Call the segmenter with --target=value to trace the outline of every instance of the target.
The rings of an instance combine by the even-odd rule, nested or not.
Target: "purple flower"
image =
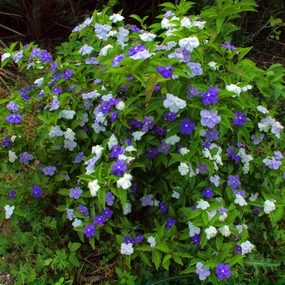
[[[192,241],[198,245],[199,246],[201,246],[201,242],[200,244],[201,240],[201,237],[197,234],[195,234],[192,238],[191,236]]]
[[[29,161],[33,159],[33,155],[32,155],[27,152],[23,152],[25,153],[20,154],[20,162],[27,165],[28,163],[29,165]]]
[[[147,131],[153,128],[153,124],[152,124],[154,120],[154,117],[152,116],[145,116],[144,119],[144,123],[142,127],[142,131],[144,132],[148,132]]]
[[[14,124],[19,124],[21,122],[22,116],[23,115],[17,114],[10,114],[10,115],[6,117],[6,119],[9,123]]]
[[[201,163],[197,164],[196,168],[198,169],[200,173],[206,173],[208,170],[207,164],[206,166],[204,163],[200,162]]]
[[[12,101],[10,101],[7,105],[7,109],[13,112],[14,113],[18,111],[19,107],[19,105]]]
[[[159,152],[158,148],[154,148],[150,149],[150,150],[146,152],[146,157],[154,159]]]
[[[195,86],[189,85],[188,88],[187,96],[188,98],[190,97],[197,96],[201,96],[204,94],[200,92],[194,87]]]
[[[166,121],[171,122],[175,120],[177,116],[177,113],[171,112],[166,112],[168,113],[164,113],[163,116],[163,117]]]
[[[67,217],[68,219],[72,221],[72,220],[76,218],[76,216],[74,214],[74,210],[72,209],[66,209]]]
[[[111,173],[117,175],[118,177],[122,176],[122,175],[127,169],[127,165],[125,160],[119,160],[115,162],[111,170]]]
[[[86,235],[85,236],[89,238],[90,237],[95,236],[96,233],[94,224],[89,224],[91,225],[86,225],[84,231],[82,232]]]
[[[105,223],[106,219],[106,218],[101,215],[99,216],[94,216],[94,218],[93,223],[99,225],[103,225]]]
[[[114,202],[115,197],[111,192],[107,192],[105,196],[105,200],[108,206],[112,206]]]
[[[274,151],[274,156],[276,160],[280,160],[280,159],[284,158],[281,152],[279,151]]]
[[[85,206],[81,204],[77,207],[77,208],[80,214],[82,214],[84,216],[88,216],[89,214],[88,208]]]
[[[221,46],[227,49],[233,50],[237,48],[235,46],[228,43],[229,42],[224,42],[226,43],[221,44]]]
[[[162,66],[157,66],[156,68],[159,73],[165,78],[171,78],[173,73],[173,69],[170,65],[166,64],[166,68],[165,68]]]
[[[160,202],[160,212],[163,213],[167,212],[167,206],[164,202]]]
[[[140,242],[144,239],[144,235],[140,235],[136,237],[135,242],[135,243],[139,243]]]
[[[71,188],[70,191],[69,196],[70,198],[79,199],[81,194],[83,193],[82,189],[78,187],[74,188]]]
[[[253,214],[256,215],[258,215],[261,210],[261,208],[257,206],[254,206],[253,210]]]
[[[116,145],[112,147],[112,150],[110,154],[110,158],[116,158],[120,155],[124,153],[124,148],[117,145]]]
[[[196,126],[195,124],[191,122],[189,118],[185,118],[181,124],[180,125],[180,130],[181,134],[185,134],[189,135],[193,133],[193,129],[194,130]]]
[[[57,68],[58,64],[57,66],[57,62],[53,62],[50,68],[50,72],[54,72]]]
[[[237,245],[234,247],[234,251],[238,254],[242,254],[242,250],[241,246]]]
[[[176,224],[176,220],[170,217],[167,217],[166,224],[166,230],[167,230],[171,229],[172,225]]]
[[[161,145],[157,147],[158,152],[165,154],[168,154],[169,148],[170,150],[171,145],[165,142],[165,140],[162,140],[161,143]]]
[[[279,169],[280,165],[281,167],[282,162],[278,160],[275,159],[275,157],[268,158],[268,157],[264,159],[263,160],[264,164],[270,168],[271,169],[275,170]]]
[[[203,95],[202,93],[202,100],[204,105],[206,106],[212,104],[214,104],[218,102],[218,96],[219,90],[218,88],[214,88],[210,87]]]
[[[207,142],[211,142],[217,140],[218,140],[219,136],[219,131],[214,129],[208,129],[206,132],[206,136],[205,134]]]
[[[201,111],[200,112],[201,118],[201,122],[202,126],[207,126],[208,128],[212,128],[221,121],[221,117],[217,115],[217,112],[212,110],[203,110]]]
[[[243,114],[241,111],[236,112],[234,114],[238,117],[234,119],[232,119],[232,123],[235,125],[239,126],[240,127],[244,125],[244,124],[247,120],[247,119]]]
[[[230,266],[223,263],[220,263],[217,267],[215,271],[217,275],[220,280],[224,280],[225,278],[229,278],[231,277]]]
[[[139,44],[135,46],[130,49],[128,53],[129,56],[132,56],[136,54],[145,50],[146,50],[146,47],[141,44]]]
[[[42,196],[43,194],[42,189],[36,185],[35,184],[31,190],[31,194],[36,198],[38,198]]]
[[[53,102],[52,100],[50,111],[56,110],[60,107],[60,103],[57,97],[58,96],[53,96]]]
[[[4,147],[8,147],[11,141],[12,140],[8,137],[4,137],[6,138],[2,140],[2,146]]]
[[[48,50],[43,50],[41,54],[38,56],[40,57],[42,61],[46,62],[50,62],[52,58],[52,56],[46,51]]]
[[[16,190],[12,189],[9,195],[9,199],[13,199],[15,196],[15,191]]]
[[[77,156],[76,157],[73,162],[75,163],[79,163],[83,160],[83,156],[84,156],[83,152],[79,152]]]
[[[66,80],[72,77],[73,72],[71,72],[73,71],[66,68],[64,71],[64,79]]]
[[[245,197],[245,190],[233,190],[233,192],[236,196],[238,194],[241,195],[244,199]]]
[[[40,48],[33,48],[31,51],[30,55],[30,59],[34,58],[35,57],[39,57],[41,53],[41,52]]]
[[[43,167],[43,171],[45,175],[53,176],[56,169],[56,167],[54,166],[48,166],[44,168]]]
[[[203,69],[202,71],[201,64],[199,63],[190,62],[188,63],[187,64],[191,70],[191,72],[190,77],[194,77],[195,76],[204,74],[203,73]]]
[[[121,54],[116,56],[115,57],[112,61],[112,65],[113,67],[118,65],[125,57],[125,55]]]
[[[161,136],[164,136],[166,133],[166,129],[161,127],[162,126],[156,125],[155,130],[154,128],[154,132]]]
[[[129,243],[134,244],[135,242],[135,240],[130,236],[125,236],[124,239],[124,243],[128,244]]]
[[[214,192],[212,191],[211,187],[207,187],[206,189],[202,191],[202,195],[207,198],[212,198],[214,196]]]
[[[136,195],[137,189],[138,184],[137,183],[133,183],[131,187],[130,187],[132,191],[133,195]]]
[[[137,128],[141,128],[143,125],[143,123],[135,118],[133,118],[130,123],[130,125]]]
[[[110,116],[110,120],[112,123],[116,121],[118,113],[119,113],[119,111],[115,111],[111,113]]]
[[[154,91],[159,91],[161,89],[159,85],[157,83],[154,87]]]
[[[55,87],[52,91],[52,93],[58,94],[58,95],[62,93],[63,92],[62,89],[57,86],[55,86]]]
[[[196,265],[196,272],[199,276],[199,279],[202,281],[206,279],[210,274],[210,272],[209,268],[204,266],[201,262],[198,262]]]
[[[113,213],[113,212],[110,208],[106,207],[102,212],[102,214],[101,214],[103,218],[108,219],[106,218],[110,219],[112,217]]]
[[[229,187],[230,186],[234,191],[239,185],[240,187],[241,183],[239,179],[239,176],[237,176],[229,175],[227,183]]]

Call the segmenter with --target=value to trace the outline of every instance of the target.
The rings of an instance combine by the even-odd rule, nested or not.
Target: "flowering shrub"
[[[199,17],[186,14],[194,3],[181,0],[178,5],[163,3],[165,14],[158,16],[161,21],[147,28],[138,16],[133,16],[142,26],[125,25],[120,14],[108,15],[108,10],[97,12],[74,29],[70,36],[70,41],[57,48],[58,57],[54,58],[46,51],[30,43],[16,52],[14,43],[2,57],[2,67],[14,60],[21,70],[27,70],[38,77],[33,83],[1,100],[2,134],[2,163],[7,163],[10,172],[32,172],[32,183],[16,190],[5,207],[7,219],[13,215],[21,215],[21,195],[30,196],[31,201],[59,195],[56,206],[64,221],[69,220],[82,243],[88,241],[94,250],[98,241],[111,241],[118,265],[125,264],[137,275],[132,263],[136,260],[158,271],[167,270],[175,263],[181,266],[182,273],[195,273],[199,279],[216,285],[221,280],[239,276],[238,266],[255,247],[253,241],[259,239],[249,230],[255,217],[277,223],[282,217],[285,198],[282,192],[283,183],[283,127],[274,117],[274,111],[267,109],[265,97],[270,96],[277,98],[284,95],[283,79],[284,71],[280,65],[275,65],[266,70],[259,69],[251,60],[244,58],[250,49],[230,45],[230,34],[237,28],[229,21],[243,11],[253,10],[254,3],[239,1],[222,4],[203,11]],[[217,13],[222,6],[231,12]],[[29,123],[32,116],[34,124],[31,131]]]

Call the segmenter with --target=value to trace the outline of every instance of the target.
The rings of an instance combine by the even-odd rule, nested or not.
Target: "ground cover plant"
[[[245,57],[251,48],[234,46],[231,42],[232,33],[238,29],[231,21],[246,11],[254,11],[255,1],[218,1],[215,6],[203,10],[199,16],[190,14],[193,2],[163,3],[164,14],[157,16],[161,21],[148,27],[140,17],[133,15],[139,25],[128,25],[120,14],[108,14],[108,8],[91,16],[73,30],[68,41],[57,47],[57,57],[33,44],[23,45],[16,43],[10,46],[2,56],[2,68],[14,61],[20,70],[28,72],[31,82],[1,99],[1,158],[6,197],[1,200],[3,207],[2,218],[19,228],[18,234],[7,238],[19,247],[25,245],[35,254],[12,271],[17,277],[17,284],[35,284],[40,281],[50,284],[47,275],[53,273],[57,281],[62,273],[70,283],[79,281],[79,277],[74,275],[74,267],[80,273],[87,253],[99,252],[102,277],[92,276],[93,266],[84,266],[89,279],[81,278],[80,282],[95,282],[104,277],[103,284],[158,284],[179,274],[178,282],[198,284],[233,284],[234,280],[248,282],[260,279],[259,273],[275,272],[271,278],[283,278],[281,273],[273,269],[284,265],[282,253],[272,249],[272,240],[284,249],[282,226],[285,202],[284,188],[284,144],[283,125],[273,116],[278,115],[267,103],[267,98],[281,101],[284,97],[284,68],[276,63],[266,70],[257,67],[254,62]],[[118,278],[117,282],[108,277],[111,263]],[[42,246],[36,248],[32,240],[42,236]],[[270,239],[269,249],[262,244]],[[247,267],[251,269],[249,274],[244,274]],[[53,245],[46,245],[49,238]]]

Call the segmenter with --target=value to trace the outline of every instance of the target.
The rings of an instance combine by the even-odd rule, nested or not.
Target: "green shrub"
[[[6,175],[21,174],[25,184],[15,182],[14,191],[5,203],[6,217],[17,225],[29,217],[28,210],[40,211],[34,217],[41,216],[43,223],[52,229],[58,226],[66,235],[64,245],[69,244],[68,248],[55,247],[51,257],[44,257],[44,264],[53,270],[71,273],[74,267],[80,267],[79,245],[88,241],[92,248],[100,251],[105,264],[115,263],[120,284],[150,284],[163,277],[165,270],[170,274],[190,274],[192,280],[206,280],[205,283],[218,284],[223,280],[239,278],[243,263],[252,250],[258,252],[260,235],[254,231],[257,223],[267,225],[268,232],[282,220],[285,203],[283,173],[284,127],[274,119],[274,112],[266,108],[266,98],[284,98],[284,68],[276,63],[267,70],[258,69],[246,56],[250,48],[236,47],[230,43],[232,33],[238,29],[231,21],[245,11],[254,11],[254,1],[219,1],[216,6],[203,10],[200,16],[185,16],[194,3],[180,0],[179,4],[163,3],[165,14],[158,16],[161,21],[147,28],[138,16],[132,15],[140,23],[140,27],[126,25],[119,14],[108,15],[108,9],[98,12],[73,30],[69,41],[57,48],[58,56],[54,59],[46,50],[42,50],[31,44],[16,50],[16,44],[11,46],[2,57],[2,68],[13,60],[23,70],[39,76],[36,81],[1,100],[1,114],[2,140],[1,157]],[[71,228],[78,233],[78,240],[69,241]],[[44,204],[47,212],[40,213]]]

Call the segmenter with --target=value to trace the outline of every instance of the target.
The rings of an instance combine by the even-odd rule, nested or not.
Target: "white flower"
[[[61,130],[60,126],[57,126],[53,127],[52,125],[51,130],[49,134],[50,137],[63,136],[64,134],[65,133]]]
[[[250,198],[249,196],[249,201],[254,202],[256,200],[259,195],[259,193],[255,193],[253,194],[252,192]]]
[[[132,243],[125,244],[127,243],[122,243],[121,246],[121,254],[127,255],[131,255],[134,251]]]
[[[166,50],[170,50],[178,44],[174,41],[170,41],[166,43],[166,47],[167,45]]]
[[[186,163],[182,162],[181,162],[178,168],[178,170],[182,176],[184,176],[188,174],[189,172],[189,167]]]
[[[180,22],[181,26],[189,29],[192,27],[192,23],[191,23],[189,18],[187,17],[183,17],[183,18]]]
[[[192,166],[192,164],[189,165],[190,170],[189,177],[193,177],[197,175],[199,172],[199,171],[197,168],[195,173]]]
[[[241,234],[243,229],[243,228],[247,230],[248,228],[249,227],[245,224],[241,225],[236,225],[236,229],[238,230],[239,234]]]
[[[266,200],[264,203],[264,211],[267,215],[268,214],[276,209],[275,204],[273,204],[277,201],[273,199],[269,200]]]
[[[136,147],[135,149],[133,145],[129,145],[131,146],[127,146],[124,151],[124,152],[128,152],[137,151]]]
[[[156,243],[155,238],[154,236],[149,236],[151,237],[148,237],[147,241],[149,242],[151,247],[155,247]]]
[[[17,158],[17,154],[16,156],[15,152],[9,150],[8,154],[9,158],[9,160],[12,164]]]
[[[124,160],[128,163],[129,163],[136,158],[128,156],[127,156],[123,154],[121,154],[118,156],[118,160]]]
[[[13,213],[13,212],[15,208],[15,206],[6,205],[4,208],[6,212],[5,214],[5,218],[8,219],[10,218]]]
[[[268,110],[264,107],[262,105],[258,105],[257,108],[257,110],[263,114],[267,114],[268,112]]]
[[[174,145],[178,142],[180,141],[180,137],[176,135],[174,135],[170,137],[166,139],[165,138],[165,143],[172,145]]]
[[[213,61],[212,61],[208,63],[209,67],[213,70],[218,70],[219,68],[219,66],[217,66],[217,63]]]
[[[2,64],[4,61],[4,60],[12,56],[11,55],[10,53],[5,53],[3,54],[2,54],[1,58]]]
[[[62,118],[69,119],[69,120],[73,119],[74,116],[76,112],[72,110],[62,110],[61,113],[60,113],[58,118]]]
[[[142,138],[141,137],[146,133],[141,131],[137,131],[132,134],[134,139],[134,141],[138,141]]]
[[[235,204],[240,204],[238,205],[243,206],[247,205],[247,203],[243,197],[239,194],[236,194],[236,199],[234,201]]]
[[[82,221],[80,219],[76,218],[75,218],[72,224],[72,225],[74,228],[78,227],[82,225]]]
[[[199,29],[203,29],[206,23],[206,21],[202,21],[196,20],[193,22],[193,26],[199,28]]]
[[[172,197],[178,199],[180,198],[180,194],[178,192],[174,191],[173,190]]]
[[[154,207],[155,206],[159,206],[160,202],[159,201],[155,199],[153,202]]]
[[[130,213],[131,213],[131,203],[126,203],[123,208],[123,214],[126,215]]]
[[[166,98],[163,102],[163,106],[166,108],[169,108],[171,112],[174,112],[176,113],[180,110],[178,109],[182,109],[186,107],[186,101],[183,100],[177,97],[172,94],[167,93],[166,96],[167,100]]]
[[[132,183],[131,182],[132,178],[133,178],[131,174],[129,174],[125,173],[123,177],[120,178],[117,182],[117,186],[118,188],[129,189],[127,188],[131,187]]]
[[[98,191],[100,188],[100,186],[98,184],[98,180],[96,179],[93,181],[88,183],[88,187],[90,190],[90,195],[93,197],[97,196],[98,192]]]
[[[202,199],[201,198],[198,202],[197,206],[195,207],[200,208],[203,210],[206,210],[209,206],[210,208],[210,204],[206,201]]]
[[[189,151],[190,153],[190,150],[184,147],[185,148],[181,148],[180,150],[180,154],[183,156],[187,154]]]
[[[236,94],[236,95],[232,95],[232,97],[234,97],[239,96],[241,92],[241,88],[238,86],[234,84],[230,84],[232,85],[227,85],[226,88],[227,90]]]
[[[139,37],[140,37],[142,41],[147,42],[152,41],[156,36],[157,35],[147,32],[145,32],[139,35]]]
[[[254,247],[254,246],[251,242],[247,240],[248,241],[246,241],[242,243],[241,243],[240,247],[241,245],[242,253],[240,254],[244,255],[251,252]]]
[[[14,142],[17,137],[18,136],[13,135],[11,138],[11,142]],[[19,137],[21,137],[20,135]]]
[[[170,22],[167,18],[163,18],[162,22],[161,20],[161,25],[162,29],[168,29],[168,28],[176,26],[175,24],[171,23]]]
[[[192,52],[194,48],[198,47],[199,45],[199,41],[197,37],[187,37],[189,38],[180,39],[179,41],[179,45],[181,48],[185,48],[187,51]]]
[[[94,49],[93,47],[89,46],[86,44],[85,44],[79,49],[79,53],[83,54],[81,55],[91,54]]]
[[[215,176],[210,176],[209,178],[211,183],[212,182],[217,188],[219,186],[219,182],[220,178],[219,175],[213,175]]]
[[[132,56],[129,57],[135,60],[143,60],[148,58],[152,56],[155,53],[151,53],[147,50],[142,50],[144,51],[138,52]]]
[[[262,131],[267,132],[269,130],[270,126],[272,126],[274,123],[275,122],[273,118],[269,116],[266,116],[266,118],[262,118],[260,122],[258,124],[259,130]]]
[[[98,122],[94,122],[96,123],[92,124],[92,128],[94,129],[95,133],[105,132],[106,131],[106,127],[102,125],[101,126]]]
[[[189,235],[191,237],[195,236],[195,235],[200,233],[200,228],[195,226],[194,226],[192,222],[188,221]]]
[[[100,156],[102,152],[104,149],[104,148],[99,145],[95,145],[97,146],[93,146],[91,152],[91,153],[97,155],[95,156]]]
[[[118,22],[123,20],[125,18],[121,15],[119,14],[115,14],[115,13],[108,18],[114,23]]]
[[[65,139],[69,140],[74,141],[75,135],[75,133],[71,130],[73,129],[68,128],[67,129],[64,133],[64,135]]]
[[[107,45],[101,49],[99,55],[102,56],[106,56],[107,54],[108,49],[114,48],[113,47],[113,46],[109,44]]]
[[[211,210],[213,211],[206,211],[208,215],[208,219],[209,221],[216,215],[217,211],[215,210]]]
[[[120,111],[125,109],[125,103],[122,101],[121,101],[116,105],[116,109]]]
[[[73,151],[77,145],[78,144],[74,141],[69,140],[65,139],[64,142],[64,148],[69,149],[67,150]]]
[[[227,213],[223,212],[222,212],[220,217],[219,218],[220,221],[224,221],[227,217],[228,216]]]
[[[208,227],[210,228],[205,229],[206,237],[208,239],[209,239],[216,236],[217,232],[216,228],[212,226]]]
[[[39,87],[42,85],[43,81],[43,77],[38,79],[37,78],[34,82],[34,84],[35,84]]]
[[[118,141],[115,135],[113,133],[109,139],[108,144],[108,145],[109,150],[111,150],[113,146],[118,145]]]
[[[243,87],[240,89],[244,92],[245,92],[252,89],[252,85],[247,85]]]
[[[227,237],[231,235],[231,230],[230,232],[229,226],[226,225],[224,226],[223,227],[219,229],[219,231],[223,236]]]

